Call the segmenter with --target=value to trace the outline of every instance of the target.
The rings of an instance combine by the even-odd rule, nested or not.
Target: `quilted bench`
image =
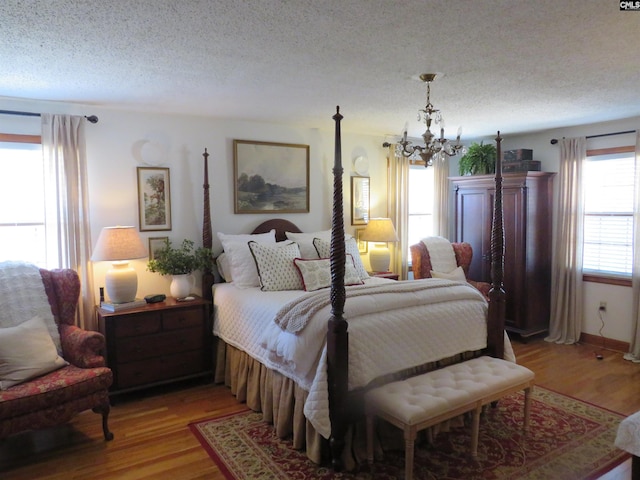
[[[511,393],[521,390],[525,390],[524,415],[524,429],[528,429],[530,400],[535,376],[531,370],[511,362],[487,356],[483,356],[400,381],[390,383],[371,390],[365,396],[367,422],[367,459],[369,464],[373,465],[373,442],[375,417],[379,417],[404,430],[405,448],[405,479],[410,480],[413,475],[414,445],[417,432],[467,412],[472,412],[471,455],[477,456],[480,414],[483,406],[495,401]]]

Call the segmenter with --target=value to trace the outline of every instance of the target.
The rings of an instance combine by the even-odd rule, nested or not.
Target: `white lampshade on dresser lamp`
[[[105,277],[105,284],[108,297],[112,303],[125,303],[135,300],[138,280],[136,271],[129,264],[129,260],[147,257],[147,251],[135,227],[129,226],[104,227],[100,234],[91,259],[93,261],[112,261],[112,269],[108,270]]]
[[[392,222],[390,218],[371,218],[366,227],[360,236],[360,240],[371,242],[375,242],[374,248],[371,248],[369,252],[369,259],[372,271],[377,272],[388,272],[390,263],[390,252],[386,242],[397,242],[399,240]]]

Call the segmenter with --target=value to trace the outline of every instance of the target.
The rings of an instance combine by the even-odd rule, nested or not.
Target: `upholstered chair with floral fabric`
[[[110,409],[108,390],[113,380],[113,375],[101,353],[105,345],[104,337],[98,332],[83,330],[75,325],[76,312],[80,290],[80,282],[76,272],[69,269],[47,270],[39,269],[53,317],[58,328],[62,350],[63,366],[43,375],[0,389],[0,439],[22,431],[51,427],[68,422],[77,413],[90,409],[102,415],[102,426],[105,440],[111,440],[113,436],[108,427],[108,417]]]
[[[457,265],[463,269],[467,282],[479,290],[487,300],[491,285],[486,282],[472,280],[468,278],[469,270],[473,254],[472,246],[466,242],[451,242],[454,251]],[[425,244],[422,241],[410,246],[412,261],[412,268],[414,279],[431,278],[432,266],[429,253]]]

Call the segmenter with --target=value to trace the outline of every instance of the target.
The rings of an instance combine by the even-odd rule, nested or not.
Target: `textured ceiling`
[[[292,124],[330,130],[336,104],[341,106],[343,130],[382,135],[399,133],[407,121],[410,135],[417,136],[425,129],[416,119],[417,109],[425,105],[426,89],[417,76],[425,71],[441,73],[431,88],[431,102],[443,112],[449,136],[462,124],[464,137],[477,137],[501,132],[513,133],[640,116],[640,12],[621,12],[615,0],[455,0],[1,0],[0,7],[0,96],[80,103],[132,110],[175,113]]]

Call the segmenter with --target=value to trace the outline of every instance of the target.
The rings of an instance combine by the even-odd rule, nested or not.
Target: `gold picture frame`
[[[169,168],[151,167],[137,167],[138,202],[139,218],[139,227],[140,231],[160,231],[172,229],[171,218],[170,175]]]
[[[233,140],[234,164],[234,214],[266,213],[309,213],[309,145],[239,140]]]

